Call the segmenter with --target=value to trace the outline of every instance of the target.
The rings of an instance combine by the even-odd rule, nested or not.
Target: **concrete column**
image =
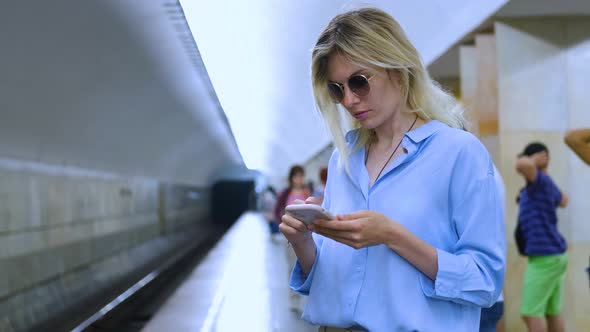
[[[477,35],[475,39],[475,48],[477,67],[477,76],[476,97],[474,105],[478,120],[479,137],[482,142],[487,148],[495,163],[499,163],[498,114],[498,95],[496,65],[496,45],[495,36],[490,34]]]
[[[479,137],[479,129],[477,113],[475,111],[475,101],[477,90],[477,62],[475,46],[460,46],[459,51],[460,80],[461,100],[465,109],[465,115],[469,122],[468,128],[467,129],[475,135]]]
[[[470,123],[467,129],[478,137],[487,148],[495,163],[499,164],[499,151],[497,97],[497,85],[495,39],[493,35],[477,35],[475,39],[475,46],[460,46],[460,56],[461,96],[466,112],[466,116]]]

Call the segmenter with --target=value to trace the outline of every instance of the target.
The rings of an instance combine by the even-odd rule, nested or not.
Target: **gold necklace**
[[[375,183],[378,179],[388,163],[389,163],[391,159],[401,144],[403,140],[404,134],[397,145],[379,172],[374,182]],[[418,117],[417,113],[415,119],[410,127],[407,131],[406,133],[412,130],[412,129],[416,122],[418,118]],[[369,143],[367,150],[365,160],[365,165],[366,165],[368,158],[370,147],[371,146]]]

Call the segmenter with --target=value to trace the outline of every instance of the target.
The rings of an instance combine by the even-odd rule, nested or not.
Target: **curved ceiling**
[[[0,41],[2,45],[0,104],[0,157],[100,170],[128,176],[143,176],[176,183],[207,185],[211,176],[221,168],[244,165],[225,116],[201,59],[179,4],[171,1],[111,0],[75,1],[70,0],[48,1],[13,1],[3,4],[0,13]]]
[[[314,107],[309,74],[311,49],[320,31],[334,15],[346,9],[362,5],[374,5],[391,13],[401,24],[420,52],[426,65],[430,63],[504,4],[506,0],[473,1],[467,0],[361,1],[317,1],[313,0],[285,1],[262,0],[254,1],[226,0],[205,2],[181,0],[188,21],[222,105],[228,117],[241,152],[248,167],[259,169],[265,173],[282,177],[293,163],[303,163],[327,145],[330,139]]]
[[[355,7],[355,1],[275,1],[271,0],[183,1],[165,0],[56,0],[52,1],[15,1],[4,3],[0,15],[0,40],[2,44],[0,104],[0,158],[28,160],[55,165],[73,166],[128,176],[143,176],[176,183],[206,185],[222,171],[233,174],[247,165],[275,177],[282,177],[292,163],[304,163],[329,143],[329,136],[314,109],[309,76],[310,51],[318,34],[332,16],[345,9]],[[382,7],[398,19],[428,64],[499,8],[506,0],[471,1],[467,0],[437,0],[393,1],[380,0],[361,3]]]

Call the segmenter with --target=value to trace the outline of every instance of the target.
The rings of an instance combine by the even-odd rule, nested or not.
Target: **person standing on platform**
[[[281,220],[282,215],[285,213],[285,207],[298,201],[304,202],[311,194],[305,183],[305,172],[303,166],[295,165],[290,168],[288,179],[288,187],[282,191],[278,197],[275,209],[275,216],[276,220]],[[300,314],[302,311],[304,299],[297,293],[289,290],[289,300],[290,310],[296,313]],[[294,265],[296,260],[296,256],[290,248],[287,248],[287,256],[290,267]]]
[[[518,222],[516,236],[517,245],[521,254],[527,256],[527,265],[524,278],[523,295],[520,313],[527,326],[529,332],[545,331],[556,332],[564,332],[564,322],[561,315],[562,307],[563,287],[568,260],[566,255],[567,245],[565,240],[558,230],[556,208],[567,206],[568,198],[565,194],[561,192],[547,173],[547,169],[549,162],[549,151],[545,145],[538,142],[527,144],[524,150],[519,156],[516,163],[516,170],[525,180],[526,184],[521,190],[517,199],[519,206]]]
[[[319,173],[320,184],[316,186],[315,190],[313,192],[313,196],[318,198],[321,201],[319,202],[323,201],[324,192],[328,174],[327,173],[327,167],[321,167]]]
[[[439,331],[472,332],[479,329],[481,308],[493,306],[503,287],[506,259],[504,226],[491,158],[486,149],[475,136],[463,130],[465,122],[457,102],[430,79],[418,53],[400,26],[388,13],[374,8],[364,8],[337,15],[320,34],[312,53],[312,85],[317,106],[331,130],[336,149],[329,162],[327,183],[322,206],[336,217],[332,220],[316,220],[309,226],[288,214],[283,215],[279,228],[291,244],[297,260],[291,275],[290,288],[309,297],[302,318],[320,327],[319,331]],[[354,129],[344,135],[344,128],[349,125]],[[349,124],[342,124],[342,116],[350,120]],[[313,204],[318,200],[311,198],[304,203]]]

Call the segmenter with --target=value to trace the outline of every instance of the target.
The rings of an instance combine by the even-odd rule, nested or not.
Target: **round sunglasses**
[[[355,96],[360,97],[364,97],[368,95],[370,91],[370,86],[369,81],[373,76],[368,77],[362,74],[358,74],[353,76],[348,79],[347,84],[350,90]],[[332,99],[335,103],[341,103],[344,96],[344,85],[336,82],[328,82],[328,90],[330,95]]]

